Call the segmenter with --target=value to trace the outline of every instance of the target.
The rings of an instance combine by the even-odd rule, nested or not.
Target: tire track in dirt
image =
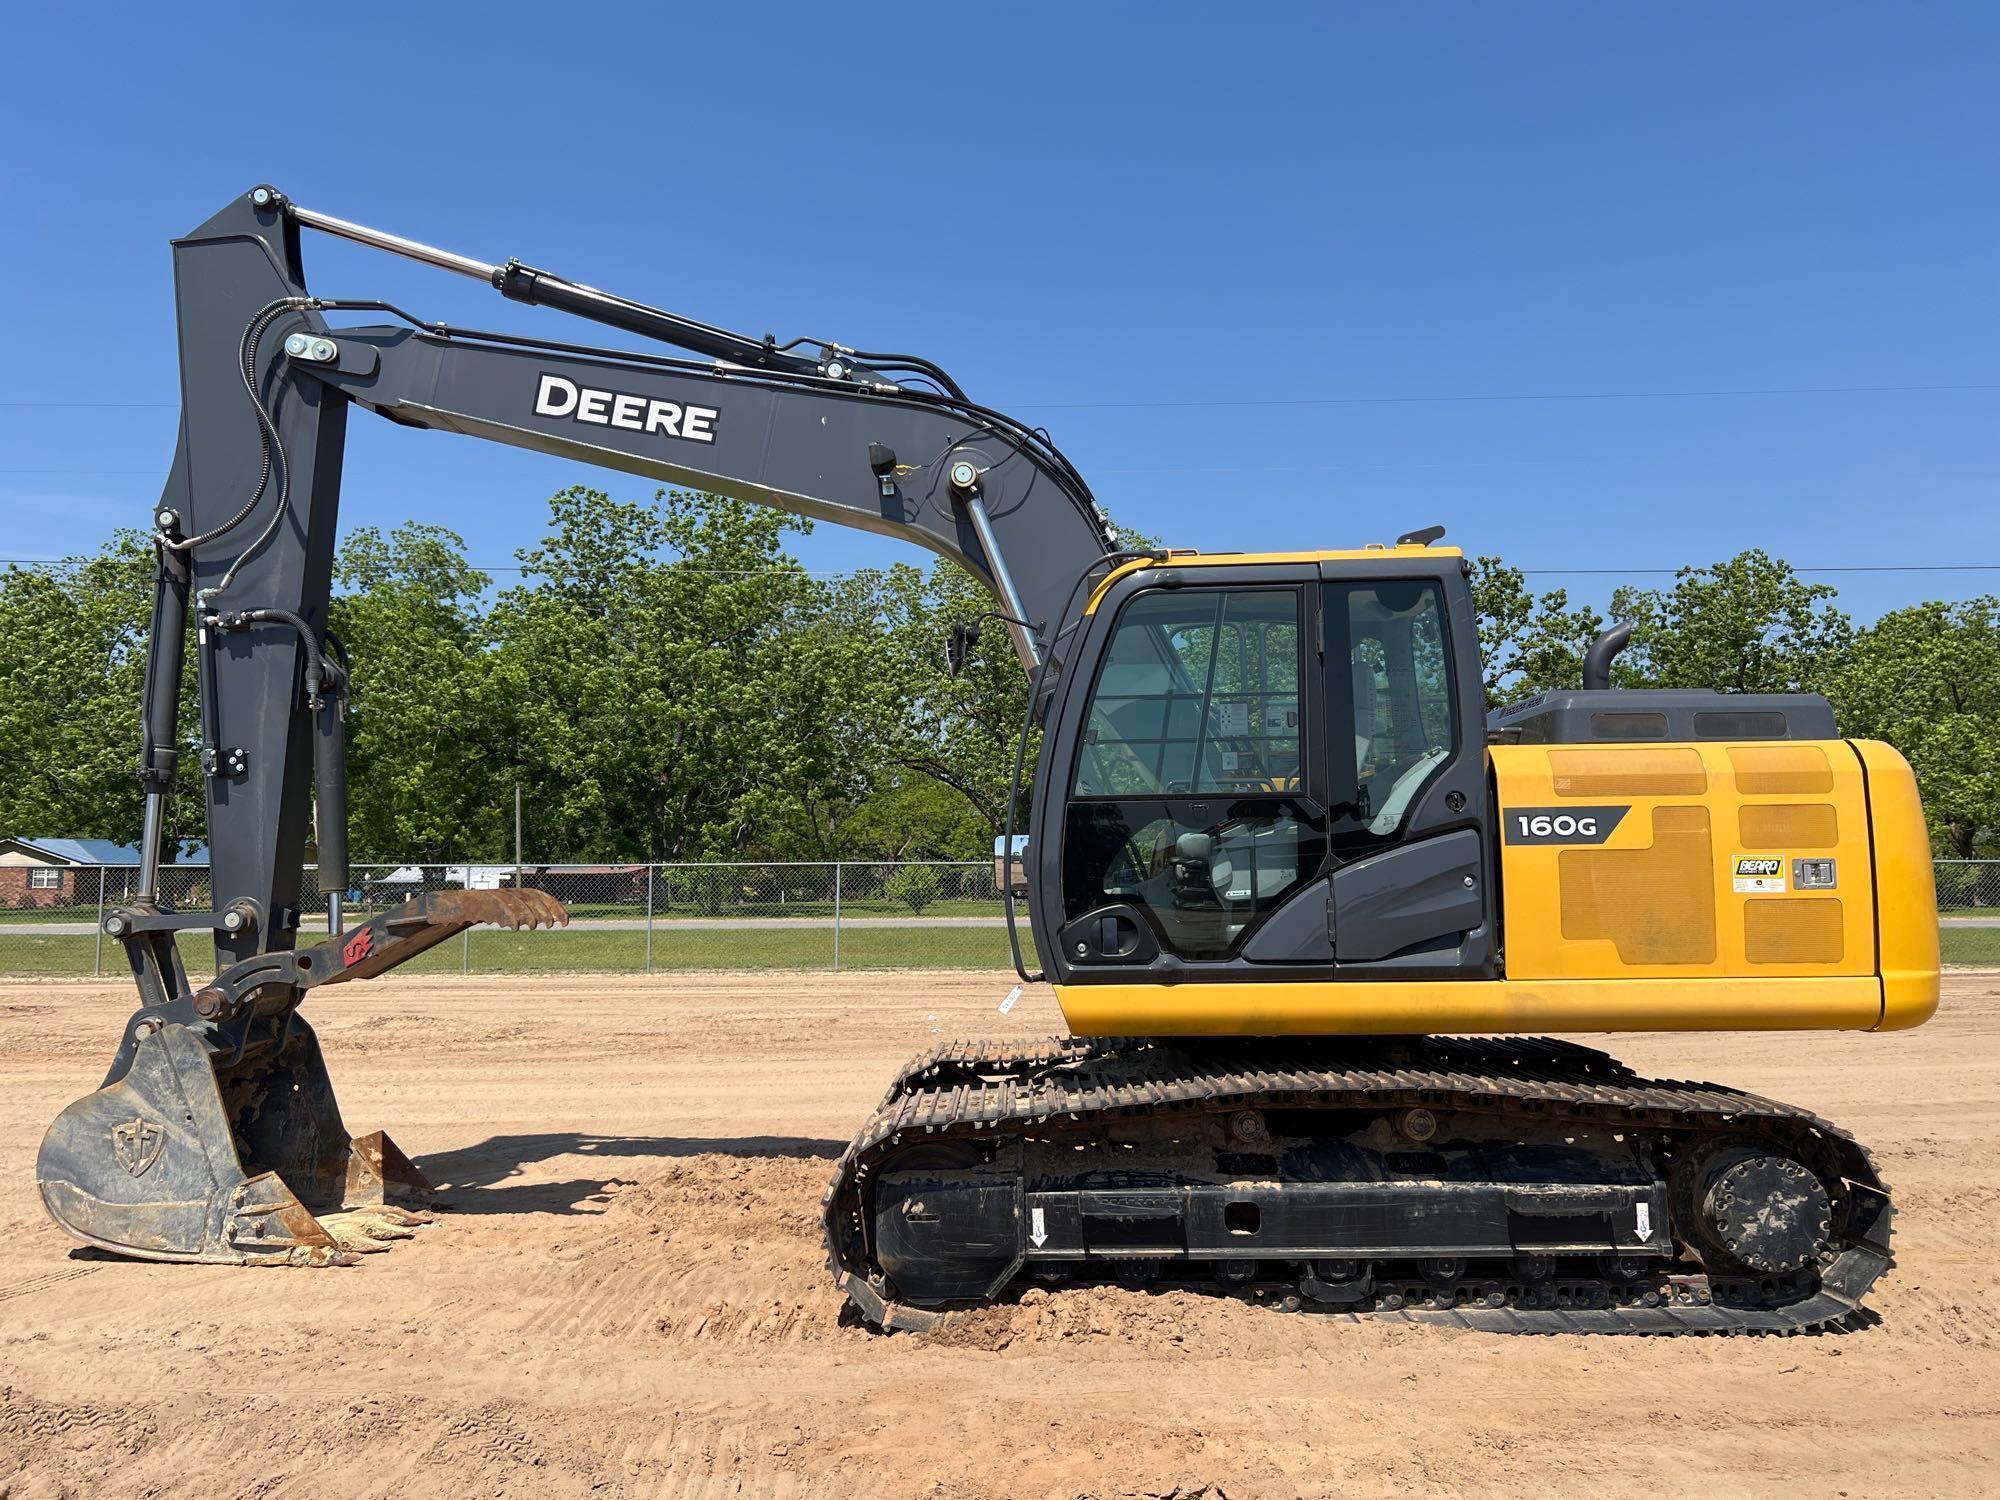
[[[100,1270],[101,1266],[93,1264],[45,1272],[14,1282],[0,1285],[0,1302],[44,1291],[55,1286],[91,1275]]]
[[[648,1336],[674,1343],[780,1344],[816,1341],[843,1335],[842,1305],[824,1269],[816,1196],[833,1164],[828,1158],[705,1154],[687,1158],[615,1194],[583,1244],[568,1250],[537,1278],[536,1291],[548,1304],[531,1322],[537,1336],[554,1340],[588,1337],[628,1340]]]
[[[680,1414],[657,1434],[636,1462],[637,1493],[662,1500],[712,1500],[745,1495],[789,1496],[825,1492],[807,1483],[823,1477],[824,1464],[809,1465],[802,1427],[776,1434],[745,1419],[768,1419],[767,1413],[724,1409]]]

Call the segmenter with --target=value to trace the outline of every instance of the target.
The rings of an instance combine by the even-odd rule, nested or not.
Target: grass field
[[[1971,967],[2000,967],[2000,927],[1983,928],[1948,928],[1941,931],[1942,960],[1948,966]]]
[[[450,940],[402,967],[409,973],[637,973],[647,971],[645,932],[595,929],[518,932],[477,928],[464,939]],[[835,960],[831,927],[716,929],[678,929],[659,923],[652,938],[654,972],[831,969]],[[838,958],[842,969],[1007,969],[1011,962],[1004,927],[843,927]],[[93,934],[44,936],[9,933],[0,926],[0,976],[89,976],[97,946]],[[105,939],[102,960],[107,973],[123,972],[124,960],[116,942]],[[182,950],[194,970],[204,967],[204,950],[193,944]]]
[[[546,932],[473,931],[467,940],[451,940],[404,966],[410,973],[637,973],[647,971],[644,931],[584,930]],[[679,929],[660,923],[653,934],[653,971],[665,973],[723,970],[830,970],[834,960],[831,928]],[[853,970],[1009,969],[1010,960],[1004,928],[843,927],[839,967]],[[9,934],[0,926],[0,975],[27,977],[88,976],[92,971],[95,942],[91,935],[37,936]],[[1941,934],[1944,964],[1959,967],[2000,967],[2000,928],[1944,929]],[[117,944],[106,939],[102,953],[106,973],[119,973],[125,965]],[[204,967],[198,948],[184,949],[196,970]]]
[[[695,905],[687,902],[657,906],[652,915],[656,926],[680,921],[722,918],[780,918],[832,920],[835,906],[830,898]],[[918,913],[903,902],[877,896],[842,900],[840,911],[843,917],[879,916],[900,918],[995,917],[1003,914],[999,900],[994,896],[943,898],[925,904]],[[99,912],[94,899],[88,903],[41,907],[0,908],[0,933],[10,924],[95,923]],[[564,904],[573,920],[610,919],[645,921],[647,910],[643,903],[570,901]],[[377,901],[358,907],[348,906],[349,913],[379,911],[394,902]]]

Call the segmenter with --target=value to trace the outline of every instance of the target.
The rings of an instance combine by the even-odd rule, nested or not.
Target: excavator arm
[[[1034,673],[1082,610],[1085,581],[1122,556],[1082,477],[1045,435],[970,399],[940,367],[916,356],[862,353],[828,341],[755,339],[596,290],[515,261],[491,265],[314,212],[260,186],[174,244],[183,413],[172,471],[153,518],[159,557],[144,706],[141,776],[146,795],[140,892],[105,921],[126,949],[142,999],[103,1087],[63,1112],[45,1142],[39,1168],[44,1201],[60,1225],[86,1242],[161,1259],[337,1259],[346,1246],[314,1213],[421,1189],[421,1177],[385,1138],[351,1139],[342,1124],[315,1038],[296,1008],[311,987],[382,973],[477,921],[526,927],[568,920],[559,905],[531,889],[422,896],[347,933],[339,903],[348,883],[343,726],[348,664],[326,631],[346,423],[355,406],[400,424],[484,438],[909,540],[957,562],[989,589],[1024,666]],[[299,241],[310,228],[486,281],[505,296],[618,329],[675,351],[636,351],[424,322],[381,300],[323,297],[308,290]],[[157,874],[181,748],[176,732],[186,634],[195,631],[212,908],[177,912],[158,899]],[[315,822],[328,937],[297,952],[305,838]],[[215,941],[216,978],[192,989],[175,939],[205,930]]]

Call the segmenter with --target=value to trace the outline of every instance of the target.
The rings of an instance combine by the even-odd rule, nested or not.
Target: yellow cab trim
[[[1430,557],[1463,557],[1462,549],[1456,548],[1413,545],[1377,545],[1355,549],[1220,553],[1205,554],[1192,550],[1170,549],[1165,559],[1137,558],[1115,567],[1093,590],[1083,614],[1092,615],[1111,586],[1127,575],[1153,567],[1222,567],[1240,565],[1316,564],[1343,561],[1380,561],[1386,559]]]

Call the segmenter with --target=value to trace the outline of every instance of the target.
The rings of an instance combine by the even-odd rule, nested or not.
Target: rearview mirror
[[[994,877],[996,886],[1003,894],[1011,890],[1018,895],[1026,893],[1028,886],[1026,863],[1029,835],[1015,834],[1010,848],[1006,836],[996,836],[994,840]]]

